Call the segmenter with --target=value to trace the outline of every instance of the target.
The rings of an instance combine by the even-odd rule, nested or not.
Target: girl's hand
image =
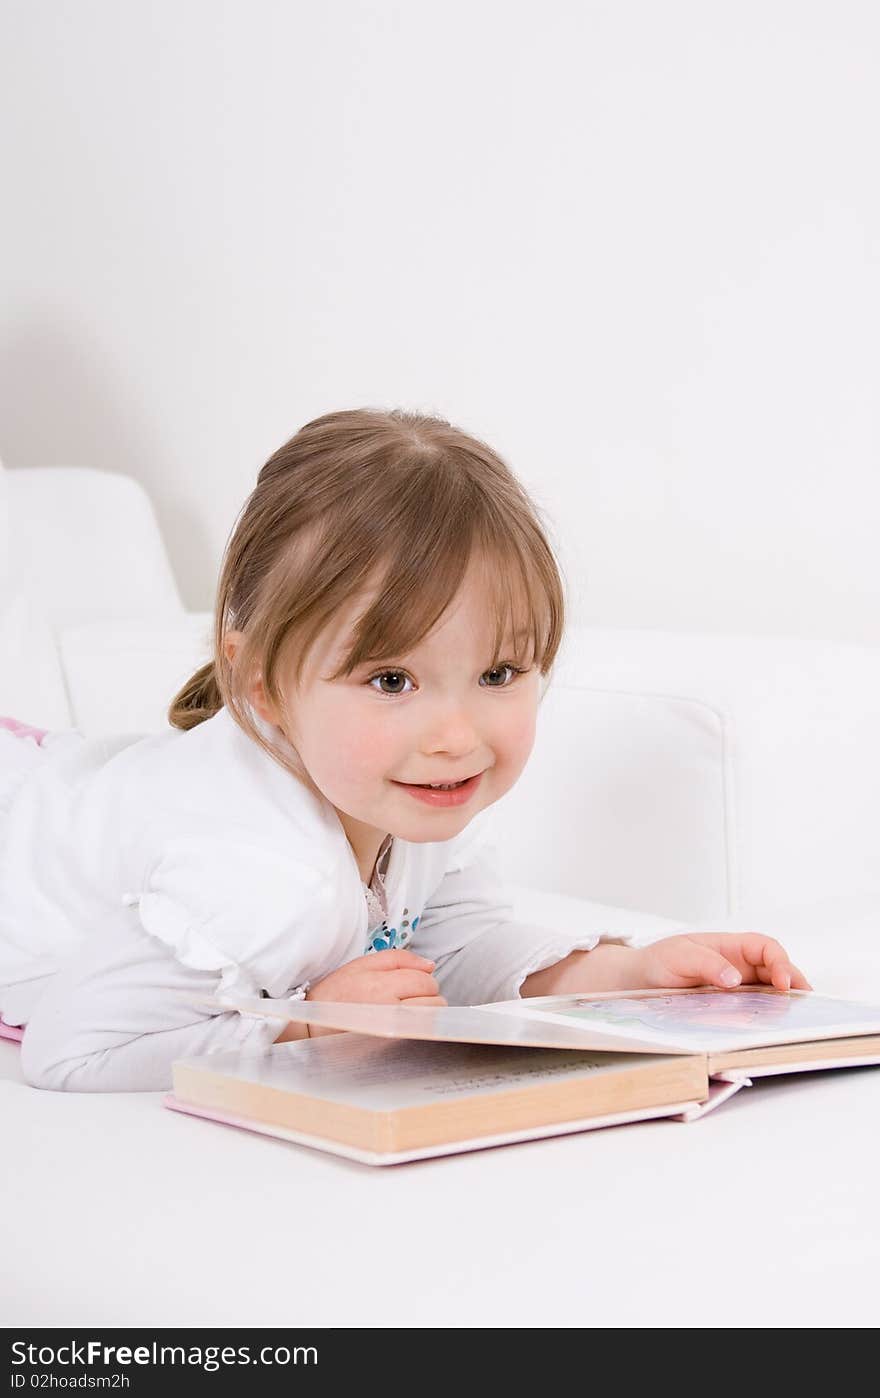
[[[388,949],[359,957],[345,964],[311,987],[305,996],[308,1001],[318,1001],[424,1005],[446,1005],[446,1001],[439,993],[438,984],[431,974],[435,963],[405,949]]]
[[[755,932],[691,934],[668,937],[639,950],[641,978],[639,984],[645,988],[677,988],[706,984],[728,989],[740,984],[760,982],[786,992],[790,989],[809,990],[813,989],[798,968],[793,965],[779,942]]]
[[[310,987],[306,995],[308,1001],[346,1002],[422,1006],[444,1006],[447,1002],[439,993],[438,984],[431,974],[435,963],[404,949],[389,949],[359,957],[345,964]],[[304,1037],[302,1023],[294,1022],[284,1026],[274,1042],[279,1043]],[[314,1038],[343,1031],[315,1024],[305,1024],[305,1037]]]

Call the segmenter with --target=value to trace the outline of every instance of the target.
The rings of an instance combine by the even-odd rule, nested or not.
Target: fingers
[[[774,939],[755,933],[745,933],[739,939],[740,954],[745,962],[754,967],[757,978],[781,991],[793,989],[808,990],[812,989],[801,971],[791,963],[785,950],[779,942]]]
[[[447,1004],[439,993],[439,985],[430,972],[434,969],[435,962],[404,949],[389,949],[385,951],[371,954],[365,958],[371,969],[383,972],[377,989],[383,1001],[416,1004]]]
[[[432,974],[435,962],[404,949],[389,949],[355,958],[320,980],[309,989],[307,998],[312,1001],[370,1004],[392,1004],[412,1000],[436,1002],[439,996],[439,986]]]
[[[396,999],[401,1001],[412,998],[435,997],[439,995],[439,986],[434,977],[422,972],[402,970],[381,978],[381,988],[384,998],[387,993],[388,1000]]]
[[[372,952],[358,960],[368,963],[371,969],[384,970],[408,969],[425,970],[432,970],[435,962],[406,949],[388,949],[377,952]]]
[[[778,941],[762,934],[746,932],[725,934],[693,934],[668,938],[668,949],[661,954],[667,971],[675,973],[680,981],[695,983],[697,978],[703,976],[705,984],[716,984],[724,988],[733,988],[738,984],[759,982],[785,993],[792,989],[810,991],[812,987],[803,974],[789,959],[786,951]],[[662,942],[655,944],[658,951],[664,946]],[[668,979],[665,984],[675,983]]]
[[[806,979],[802,972],[796,967],[792,965],[791,970],[791,989],[812,991],[813,987]]]
[[[742,976],[738,968],[720,952],[686,936],[677,936],[669,939],[668,947],[664,948],[662,943],[655,944],[657,950],[662,952],[666,970],[682,983],[716,985],[722,988],[732,988],[742,982]],[[665,983],[669,984],[671,979],[668,975]]]

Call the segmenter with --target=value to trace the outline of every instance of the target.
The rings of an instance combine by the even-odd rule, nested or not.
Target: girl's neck
[[[361,881],[369,886],[372,881],[382,846],[388,838],[387,833],[359,821],[336,808],[339,819],[359,869]]]

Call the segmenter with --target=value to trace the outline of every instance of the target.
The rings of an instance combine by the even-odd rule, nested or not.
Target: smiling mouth
[[[424,789],[449,790],[455,789],[465,784],[481,774],[482,773],[476,773],[466,778],[455,781],[447,782],[418,783],[412,782],[400,782],[396,784],[411,786],[417,786]]]

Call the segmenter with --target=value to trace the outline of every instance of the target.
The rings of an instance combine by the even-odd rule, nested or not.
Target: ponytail
[[[172,727],[188,730],[211,718],[222,708],[224,703],[216,677],[214,661],[209,661],[193,675],[172,699],[167,716]]]

